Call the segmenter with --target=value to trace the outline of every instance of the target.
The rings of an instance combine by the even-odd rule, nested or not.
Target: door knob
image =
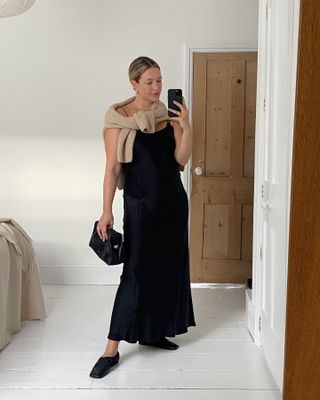
[[[203,168],[198,166],[198,167],[195,168],[194,171],[197,176],[199,176],[203,175]]]

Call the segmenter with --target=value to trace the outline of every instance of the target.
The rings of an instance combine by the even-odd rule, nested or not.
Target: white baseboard
[[[38,265],[41,281],[42,284],[49,285],[96,285],[119,284],[122,271],[122,265],[116,266],[107,266],[92,265],[74,266],[68,265],[52,266]],[[240,288],[245,286],[242,284],[236,284],[230,283],[231,284],[212,283],[191,283],[191,288],[222,288],[220,287],[229,288]]]
[[[234,283],[200,283],[196,282],[191,284],[193,288],[208,288],[213,289],[217,288],[217,289],[221,288],[230,289],[234,289],[245,288],[245,284],[239,283],[240,284]]]
[[[122,271],[122,265],[116,266],[99,266],[95,265],[91,266],[42,266],[38,266],[42,285],[43,284],[54,285],[67,285],[104,284],[102,285],[111,284],[119,284]]]

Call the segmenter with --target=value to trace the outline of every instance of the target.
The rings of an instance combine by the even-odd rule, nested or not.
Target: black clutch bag
[[[95,221],[93,231],[90,240],[89,245],[98,256],[105,262],[109,265],[115,265],[123,263],[125,258],[124,254],[123,235],[112,228],[107,228],[107,233],[108,239],[104,241],[100,238],[96,230],[98,222],[99,221]]]

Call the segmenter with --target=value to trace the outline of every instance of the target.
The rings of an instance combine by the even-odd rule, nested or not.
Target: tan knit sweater
[[[168,113],[166,106],[160,101],[153,103],[150,111],[139,111],[131,116],[124,116],[117,112],[116,110],[134,101],[135,97],[131,97],[123,102],[111,105],[105,114],[105,122],[103,132],[103,136],[107,128],[119,128],[121,129],[118,140],[117,147],[117,158],[118,162],[125,163],[131,162],[133,157],[133,146],[137,130],[147,134],[151,134],[155,133],[156,125],[162,121],[169,120]],[[122,171],[118,179],[117,186],[119,189],[123,189],[124,185],[124,177]]]

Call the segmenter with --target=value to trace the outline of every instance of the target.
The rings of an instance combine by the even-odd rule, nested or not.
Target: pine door
[[[220,53],[194,53],[193,109],[192,114],[193,130],[192,177],[191,201],[190,240],[191,278],[193,282],[244,283],[251,275],[253,195],[253,181],[255,121],[257,52]]]

